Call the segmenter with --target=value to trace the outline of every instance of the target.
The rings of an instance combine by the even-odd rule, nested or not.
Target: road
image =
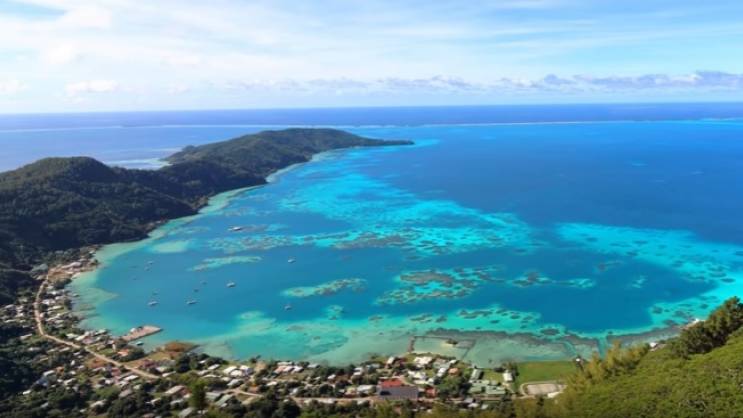
[[[45,330],[41,314],[41,296],[47,285],[46,278],[37,291],[34,303],[34,315],[38,334],[47,339],[74,349],[82,349],[94,357],[100,360],[131,372],[145,379],[150,380],[159,379],[156,375],[128,366],[123,363],[101,354],[86,346],[75,343],[49,334]]]

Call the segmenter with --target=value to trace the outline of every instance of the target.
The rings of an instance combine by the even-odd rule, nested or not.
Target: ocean
[[[141,324],[159,325],[164,331],[145,340],[149,348],[173,339],[196,342],[203,351],[232,358],[300,359],[338,364],[361,361],[372,355],[400,354],[408,349],[454,355],[483,366],[509,360],[561,359],[603,350],[616,339],[628,342],[649,341],[673,335],[681,325],[706,314],[724,299],[741,293],[743,286],[743,193],[743,106],[732,104],[702,105],[610,105],[182,112],[119,114],[8,116],[0,118],[0,142],[5,150],[0,161],[5,170],[47,155],[90,155],[112,164],[141,168],[158,167],[158,159],[185,145],[211,142],[265,129],[292,126],[336,126],[367,137],[415,140],[415,146],[346,150],[322,154],[310,162],[276,174],[266,186],[217,195],[199,215],[168,222],[144,241],[106,246],[98,254],[103,267],[74,281],[71,287],[79,296],[75,306],[89,328],[107,328],[119,333]]]

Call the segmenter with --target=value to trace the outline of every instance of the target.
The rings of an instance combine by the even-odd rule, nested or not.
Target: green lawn
[[[536,362],[525,362],[517,364],[519,374],[516,379],[517,385],[530,382],[562,379],[576,371],[576,367],[572,361],[538,361]]]
[[[485,369],[484,372],[482,380],[488,380],[500,382],[502,383],[503,381],[502,373],[495,372],[493,369]]]

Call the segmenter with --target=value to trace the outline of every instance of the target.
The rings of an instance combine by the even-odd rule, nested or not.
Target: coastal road
[[[49,334],[45,330],[42,319],[40,306],[41,304],[41,296],[47,285],[46,278],[39,287],[34,302],[34,315],[38,334],[47,339],[74,349],[82,349],[94,357],[100,360],[129,371],[145,379],[150,380],[158,379],[158,376],[126,365],[120,362],[96,352],[90,348],[70,341],[65,340]]]

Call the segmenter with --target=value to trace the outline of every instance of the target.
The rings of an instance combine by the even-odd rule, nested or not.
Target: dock
[[[124,341],[129,342],[155,334],[163,330],[157,326],[149,325],[144,325],[133,328],[126,334],[122,338]]]

